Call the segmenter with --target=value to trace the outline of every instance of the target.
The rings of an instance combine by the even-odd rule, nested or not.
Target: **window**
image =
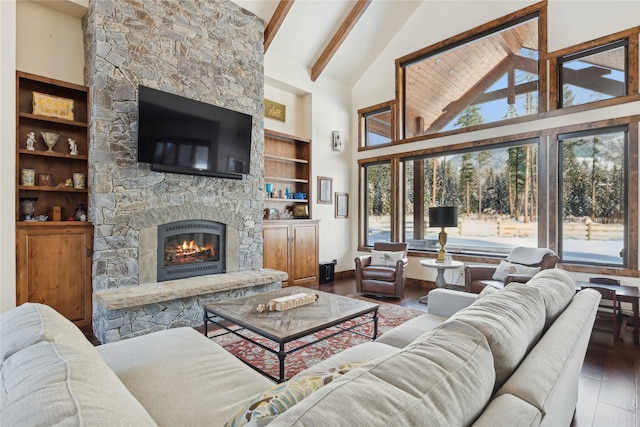
[[[364,130],[363,145],[369,147],[391,143],[393,139],[393,115],[391,103],[386,103],[364,109],[359,111]]]
[[[514,117],[535,114],[539,109],[539,17],[534,13],[463,40],[411,59],[401,64],[404,69],[404,138],[464,128],[485,123],[491,123]]]
[[[515,246],[538,247],[538,228],[537,221],[538,193],[537,164],[538,140],[534,139],[493,146],[473,151],[462,151],[442,155],[409,159],[404,161],[404,192],[405,196],[404,229],[405,239],[413,250],[437,250],[439,229],[429,228],[426,220],[429,206],[458,206],[459,226],[457,230],[449,229],[448,250],[459,253],[506,254]]]
[[[391,241],[391,162],[364,165],[366,195],[365,196],[366,215],[365,222],[365,246],[372,246],[377,241]]]
[[[560,149],[560,175],[561,182],[559,196],[561,219],[560,226],[559,253],[562,262],[619,266],[626,266],[626,240],[628,219],[626,214],[627,176],[627,148],[628,132],[626,127],[603,129],[559,135]]]
[[[627,53],[628,39],[612,43],[565,56],[558,59],[559,71],[559,82],[561,95],[558,99],[559,108],[623,96],[627,95]]]

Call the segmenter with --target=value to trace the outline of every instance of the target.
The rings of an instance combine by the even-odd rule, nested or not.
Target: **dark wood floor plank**
[[[597,403],[594,420],[592,427],[635,427],[635,415],[633,411],[624,409],[601,402]]]
[[[570,427],[589,427],[593,425],[596,407],[598,402],[598,396],[600,391],[601,381],[599,378],[594,378],[589,376],[581,375],[579,380],[578,401],[573,421]]]

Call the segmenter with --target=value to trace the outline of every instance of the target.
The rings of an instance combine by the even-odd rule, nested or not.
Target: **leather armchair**
[[[380,296],[399,298],[404,297],[404,292],[408,262],[407,254],[408,252],[408,244],[403,242],[399,243],[393,242],[375,242],[373,248],[374,250],[379,251],[404,252],[403,257],[396,261],[394,265],[387,266],[379,265],[371,265],[372,257],[371,255],[360,256],[355,258],[356,287],[358,293]]]
[[[465,267],[465,288],[466,292],[479,293],[487,286],[491,286],[500,289],[512,282],[525,283],[532,278],[535,274],[523,273],[512,273],[506,274],[504,280],[496,280],[493,276],[499,266],[489,266],[469,265]],[[505,261],[509,262],[517,268],[518,266],[529,267],[537,267],[541,270],[555,268],[559,258],[551,249],[537,248],[515,247],[511,252]]]

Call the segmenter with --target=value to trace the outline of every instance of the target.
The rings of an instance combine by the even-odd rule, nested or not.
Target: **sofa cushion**
[[[545,325],[545,330],[549,327],[569,304],[574,296],[576,291],[574,278],[566,271],[559,269],[546,269],[534,276],[526,285],[534,287],[542,294],[545,305],[546,316]]]
[[[493,399],[485,409],[478,419],[472,425],[472,427],[520,426],[518,427],[539,426],[541,421],[542,415],[539,410],[525,401],[517,397],[510,394],[503,394]]]
[[[328,384],[275,419],[269,427],[301,425],[313,426],[326,425],[336,426],[397,425],[415,426],[424,424],[427,419],[431,425],[469,425],[480,413],[490,398],[495,379],[492,356],[485,337],[472,327],[461,323],[448,321],[436,328],[420,342],[416,342],[398,351],[371,361]],[[481,365],[488,369],[477,369]]]
[[[396,262],[404,258],[404,251],[387,251],[371,250],[371,266],[395,267]]]
[[[589,341],[600,296],[598,292],[591,290],[584,290],[575,295],[571,303],[556,320],[505,384],[497,391],[497,396],[504,394],[511,394],[519,397],[538,409],[543,415],[543,424],[550,426],[563,425],[570,425],[573,412],[577,403],[578,383],[586,349]]]
[[[240,427],[252,423],[259,424],[258,420],[271,419],[283,413],[305,398],[342,375],[362,365],[365,361],[338,365],[327,369],[327,371],[320,374],[310,375],[300,375],[280,384],[275,385],[251,399],[231,420],[225,423],[225,427]]]
[[[85,336],[75,325],[52,308],[46,305],[33,303],[26,303],[0,314],[0,343],[0,367],[8,357],[20,350],[42,341],[63,340],[70,345],[85,346],[89,344]]]
[[[540,267],[532,267],[506,261],[502,260],[492,276],[492,280],[504,281],[507,275],[512,274],[525,274],[533,276],[540,271]]]
[[[99,346],[98,350],[107,364],[140,402],[159,425],[173,426],[208,425],[212,423],[212,407],[220,425],[229,419],[259,391],[272,386],[273,382],[247,366],[223,348],[192,328],[183,327],[165,330]]]
[[[478,300],[473,304],[450,318],[470,325],[480,331],[486,338],[492,351],[496,373],[496,389],[504,383],[540,337],[544,326],[545,314],[544,302],[538,290],[527,285],[517,283],[513,283],[508,285],[501,291]]]
[[[2,425],[13,426],[58,425],[96,425],[149,426],[156,425],[151,417],[104,362],[92,345],[72,323],[50,308],[39,304],[30,304],[30,307],[9,310],[8,316],[2,316],[2,330],[12,335],[9,339],[13,352],[4,361],[2,368],[2,397],[1,402]],[[28,339],[23,340],[32,344],[18,346],[15,337],[22,332]],[[13,310],[17,310],[25,317],[15,316]],[[35,319],[40,319],[40,330]],[[37,343],[35,337],[41,338]]]
[[[411,319],[392,329],[385,333],[376,340],[376,342],[385,344],[400,348],[404,347],[420,336],[443,323],[448,318],[427,313]]]

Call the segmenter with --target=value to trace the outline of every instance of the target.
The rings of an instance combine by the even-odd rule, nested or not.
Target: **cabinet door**
[[[277,225],[263,225],[263,267],[287,272],[289,272],[289,226],[285,224]],[[291,274],[288,282],[282,284],[285,286],[291,284]]]
[[[313,285],[318,284],[318,271],[319,267],[318,256],[318,228],[317,224],[297,224],[292,226],[293,232],[293,240],[291,252],[292,262],[290,277],[288,281],[294,285]]]
[[[19,228],[17,239],[17,304],[28,302],[36,302],[51,306],[79,327],[85,329],[91,329],[91,305],[92,301],[91,282],[91,248],[92,234],[89,227],[43,227],[37,229]]]

